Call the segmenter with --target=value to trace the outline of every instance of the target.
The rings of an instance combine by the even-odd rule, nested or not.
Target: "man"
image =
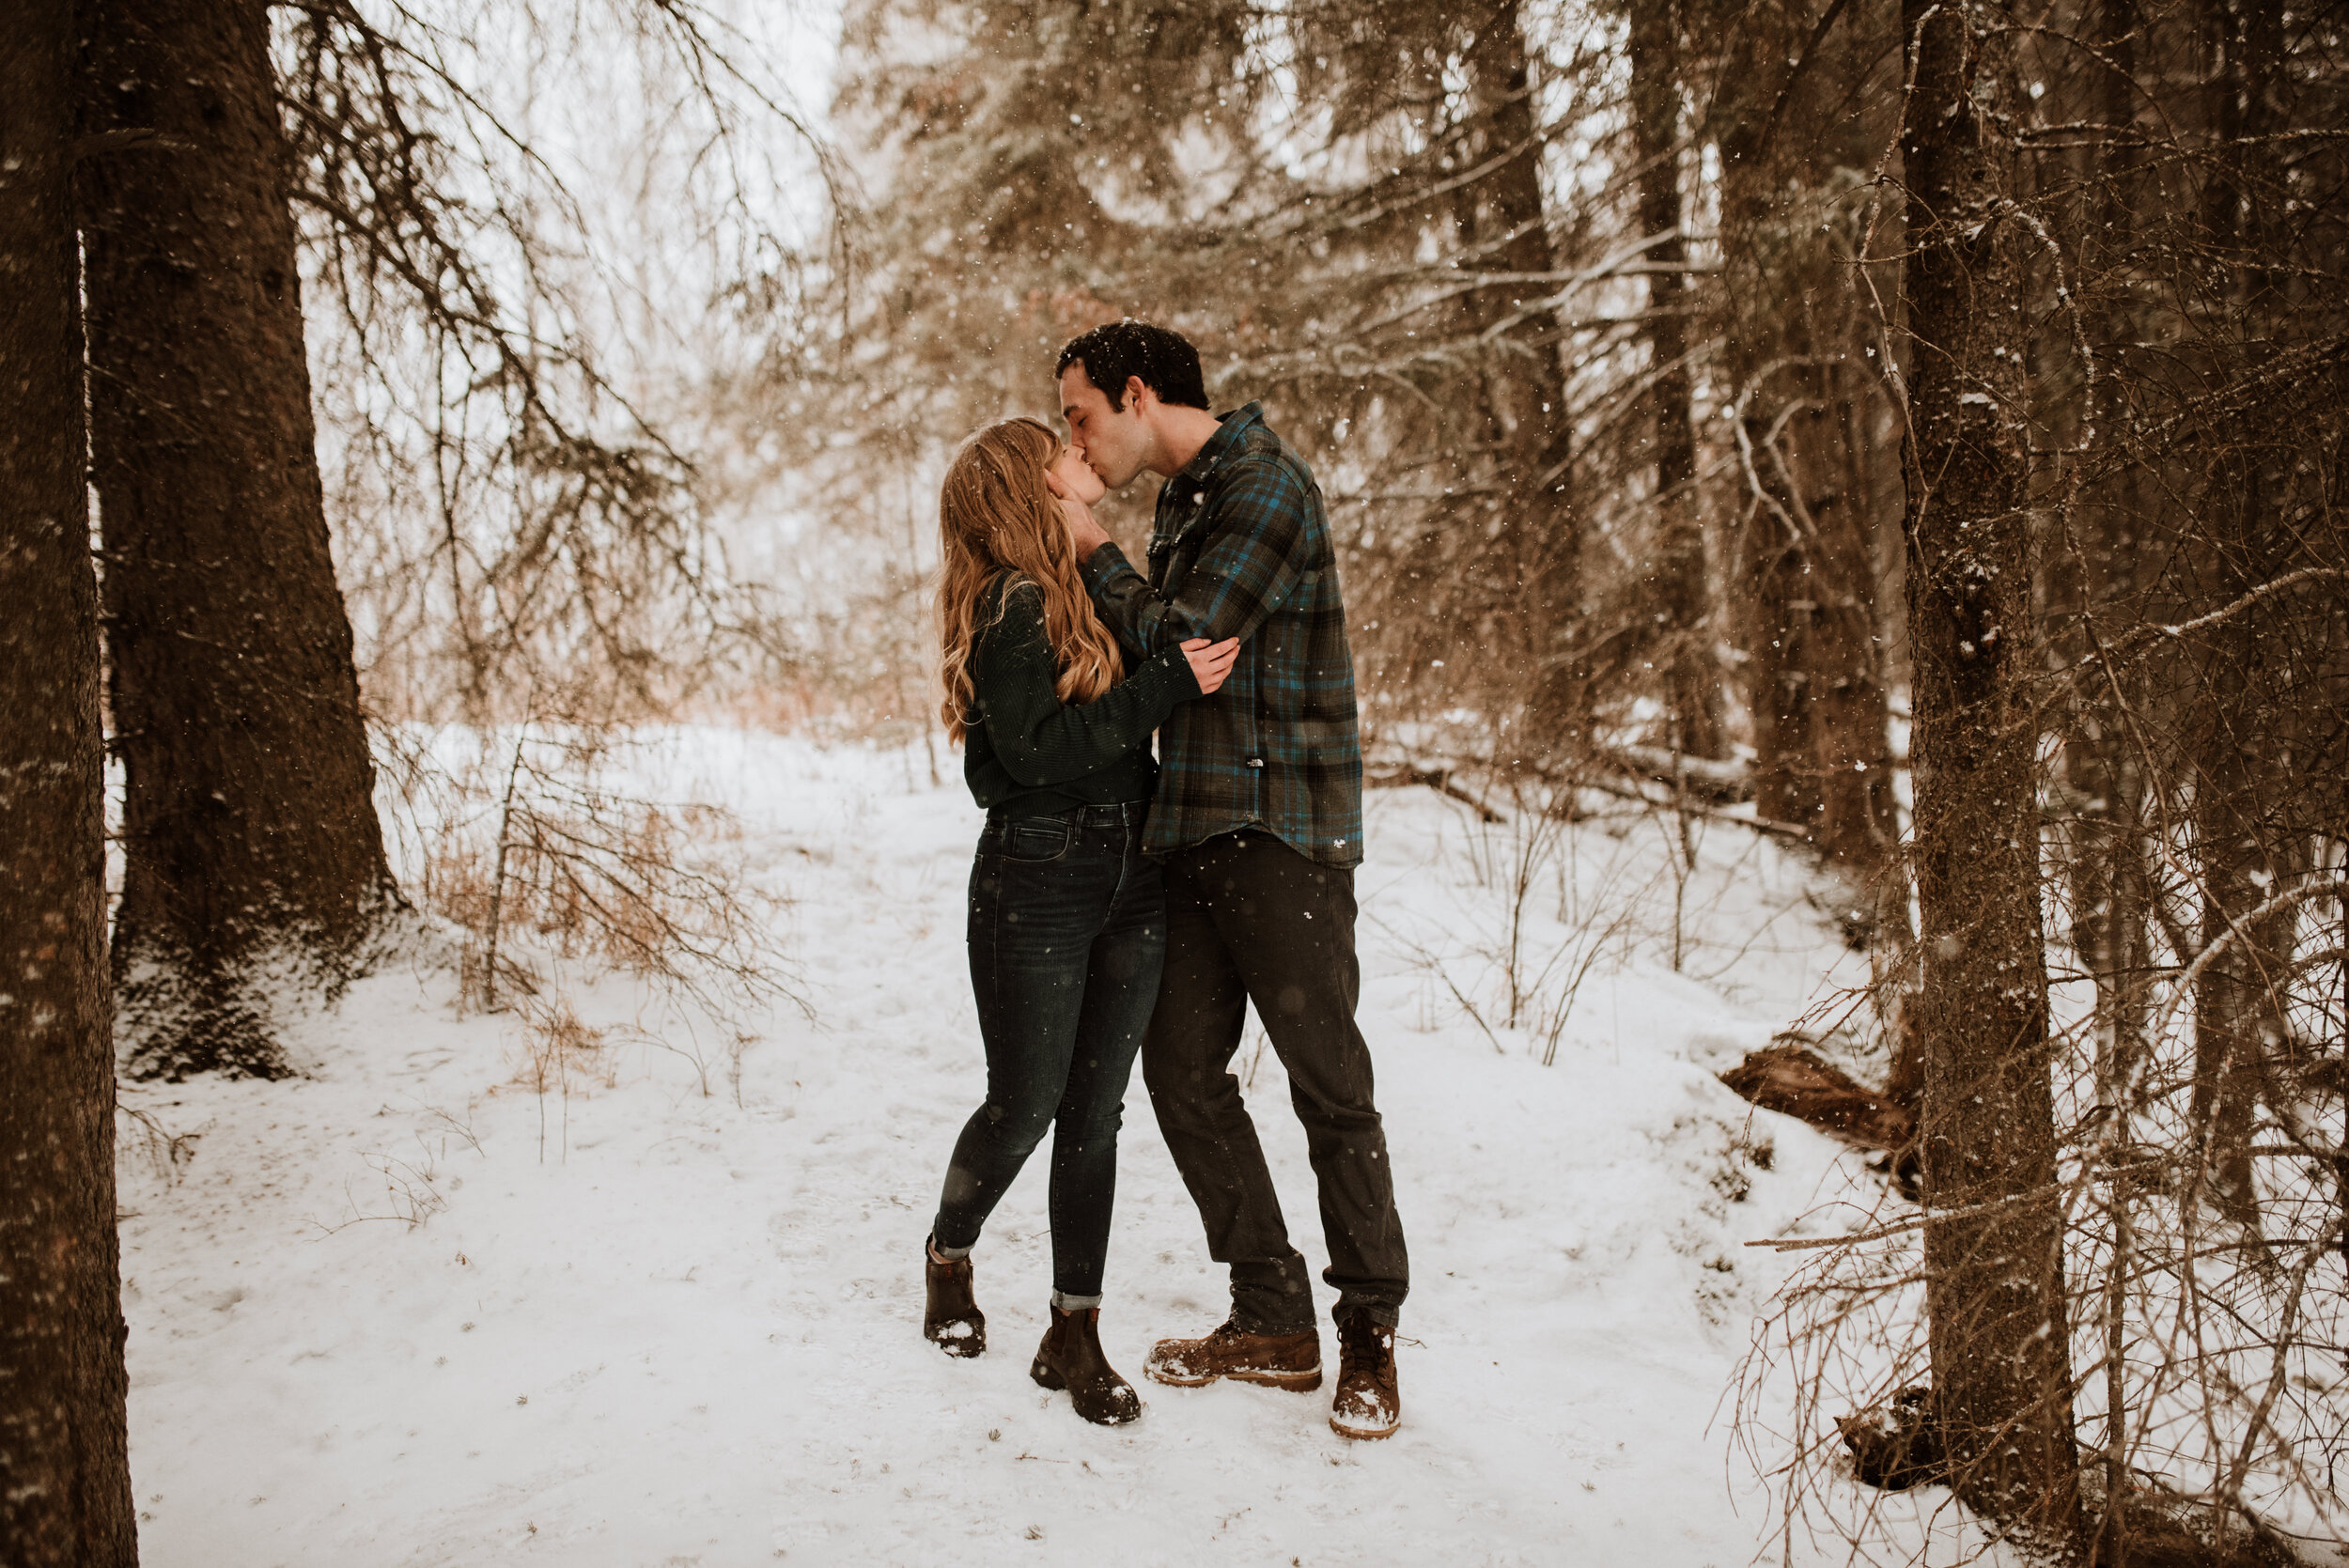
[[[1222,691],[1177,709],[1159,730],[1161,768],[1143,847],[1163,857],[1169,930],[1163,977],[1143,1050],[1144,1079],[1165,1139],[1204,1220],[1211,1255],[1231,1268],[1231,1317],[1205,1339],[1160,1341],[1144,1367],[1157,1381],[1189,1387],[1225,1377],[1307,1391],[1321,1386],[1320,1348],[1304,1260],[1291,1245],[1258,1139],[1230,1069],[1251,1000],[1288,1074],[1317,1183],[1342,1355],[1330,1425],[1345,1437],[1386,1437],[1400,1421],[1392,1341],[1408,1271],[1367,1048],[1353,1020],[1359,987],[1352,869],[1361,862],[1361,758],[1344,610],[1320,494],[1305,463],[1266,426],[1257,403],[1219,418],[1208,411],[1197,350],[1175,332],[1130,319],[1088,331],[1064,348],[1056,368],[1073,443],[1112,489],[1148,470],[1163,475],[1144,581],[1081,503],[1063,493],[1086,584],[1104,620],[1138,658],[1191,637],[1243,639]]]

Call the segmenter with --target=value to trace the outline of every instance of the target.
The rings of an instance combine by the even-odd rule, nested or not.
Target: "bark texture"
[[[2143,745],[2114,704],[2143,706],[2145,680],[2135,667],[2106,661],[2086,634],[2065,638],[2066,659],[2099,675],[2064,738],[2064,769],[2076,797],[2070,866],[2073,950],[2097,987],[2097,1081],[2108,1090],[2127,1079],[2142,1052],[2150,968],[2150,898]],[[2134,464],[2087,495],[2076,525],[2076,546],[2048,566],[2049,598],[2057,611],[2083,613],[2097,625],[2109,627],[2128,615],[2140,599],[2139,562],[2159,501]],[[2137,149],[2113,147],[2083,173],[2101,183],[2082,242],[2089,266],[2116,267],[2131,243],[2140,183],[2133,178]],[[2136,0],[2099,0],[2094,16],[2098,48],[2112,68],[2099,74],[2095,102],[2105,124],[2133,126],[2139,107],[2135,87],[2139,17]],[[2135,301],[2123,293],[2090,305],[2092,340],[2108,345],[2144,339]],[[2121,375],[2106,373],[2087,411],[2098,437],[2108,442],[2125,430],[2131,416]]]
[[[1650,379],[1644,412],[1658,516],[1658,545],[1649,579],[1671,749],[1712,760],[1725,756],[1717,667],[1708,646],[1705,549],[1695,488],[1697,463],[1688,363],[1689,313],[1679,164],[1681,92],[1678,40],[1680,20],[1676,5],[1652,0],[1629,8],[1628,45],[1631,107],[1639,171],[1639,226],[1647,245]]]
[[[2279,995],[2292,953],[2292,914],[2252,923],[2248,913],[2305,865],[2306,850],[2288,826],[2295,802],[2292,725],[2276,721],[2291,711],[2293,641],[2279,634],[2270,611],[2233,617],[2211,638],[2200,675],[2206,700],[2190,724],[2195,845],[2203,898],[2201,942],[2226,944],[2196,983],[2193,1112],[2199,1146],[2197,1177],[2217,1206],[2234,1223],[2256,1230],[2260,1220],[2251,1156],[2255,1098],[2267,1068],[2289,1055],[2288,1032]],[[2261,0],[2206,0],[2202,18],[2211,51],[2211,128],[2220,144],[2203,197],[2203,226],[2214,260],[2227,271],[2211,306],[2222,318],[2216,335],[2249,347],[2275,333],[2273,294],[2263,284],[2261,188],[2280,189],[2262,145],[2278,128],[2272,95],[2283,51],[2279,8]],[[2285,470],[2295,454],[2273,431],[2245,431],[2210,462],[2197,510],[2198,598],[2221,605],[2296,565]]]
[[[2002,13],[1993,6],[1904,0],[1903,27],[1914,85],[1904,135],[1909,250],[1905,287],[1908,332],[1907,592],[1914,666],[1915,847],[1923,974],[1916,1018],[1923,1041],[1922,1160],[1929,1219],[1923,1237],[1935,1403],[1958,1495],[1983,1513],[2066,1545],[2078,1540],[2080,1519],[2068,1365],[2039,878],[2034,722],[2025,690],[2033,638],[2021,395],[2019,237],[2007,209],[2008,162],[1984,110],[2004,81]]]
[[[154,1077],[210,1070],[272,1075],[287,1070],[270,1026],[272,986],[334,987],[391,896],[344,606],[333,571],[315,447],[285,146],[273,96],[267,8],[257,0],[88,0],[83,8],[85,131],[112,148],[85,165],[78,186],[85,234],[95,481],[101,497],[113,715],[126,778],[125,882],[114,946],[132,1072]]]
[[[1517,642],[1532,675],[1527,719],[1529,752],[1568,761],[1587,753],[1591,723],[1579,523],[1567,490],[1573,432],[1553,313],[1522,306],[1544,290],[1538,282],[1520,281],[1473,290],[1464,302],[1467,328],[1495,343],[1501,357],[1483,378],[1480,444],[1498,458],[1491,475],[1494,566],[1517,586]],[[1519,8],[1511,2],[1492,7],[1466,52],[1467,72],[1478,113],[1462,150],[1469,166],[1490,168],[1460,190],[1454,210],[1474,266],[1536,280],[1557,268],[1540,182],[1540,153]]]
[[[95,577],[88,548],[82,347],[68,156],[72,138],[73,17],[63,0],[8,0],[0,6],[0,853],[7,893],[0,900],[0,1560],[15,1568],[134,1563],[135,1535],[125,1432],[124,1327],[119,1303],[114,1150],[115,1083],[104,953],[102,770]]]
[[[1736,569],[1760,815],[1801,826],[1859,897],[1886,882],[1896,833],[1887,707],[1875,600],[1869,452],[1876,441],[1852,267],[1837,231],[1852,215],[1829,184],[1837,169],[1867,165],[1872,137],[1855,110],[1868,54],[1847,41],[1859,20],[1845,16],[1806,54],[1804,30],[1776,6],[1756,6],[1735,15],[1731,62],[1716,108],[1722,168],[1723,334],[1738,427],[1739,531]],[[1877,923],[1906,926],[1905,909]]]

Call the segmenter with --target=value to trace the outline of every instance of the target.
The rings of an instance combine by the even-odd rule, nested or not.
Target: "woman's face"
[[[1107,487],[1101,477],[1087,464],[1077,447],[1064,444],[1047,470],[1059,479],[1070,496],[1089,506],[1100,501],[1106,493]]]

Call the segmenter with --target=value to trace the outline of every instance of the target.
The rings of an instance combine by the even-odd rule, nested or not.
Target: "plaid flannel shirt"
[[[1319,489],[1305,463],[1263,423],[1260,405],[1252,403],[1222,418],[1221,428],[1159,494],[1145,581],[1114,544],[1099,547],[1083,565],[1084,581],[1102,616],[1129,652],[1144,659],[1187,637],[1244,640],[1225,684],[1215,695],[1179,705],[1159,730],[1161,774],[1149,815],[1143,847],[1161,854],[1251,826],[1268,831],[1313,861],[1350,868],[1362,860],[1361,764],[1352,669],[1336,565]]]

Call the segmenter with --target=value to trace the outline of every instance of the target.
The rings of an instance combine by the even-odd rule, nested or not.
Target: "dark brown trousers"
[[[1265,1157],[1231,1064],[1242,1040],[1246,1004],[1252,1001],[1291,1082],[1291,1103],[1306,1132],[1330,1262],[1323,1278],[1339,1291],[1338,1316],[1359,1310],[1392,1327],[1408,1290],[1408,1263],[1367,1047],[1353,1019],[1360,987],[1352,872],[1314,862],[1270,834],[1251,831],[1223,835],[1164,858],[1168,942],[1158,999],[1143,1048],[1143,1075],[1162,1134],[1203,1219],[1211,1257],[1230,1266],[1234,1321],[1258,1334],[1302,1332],[1315,1322],[1305,1261],[1291,1244]]]

